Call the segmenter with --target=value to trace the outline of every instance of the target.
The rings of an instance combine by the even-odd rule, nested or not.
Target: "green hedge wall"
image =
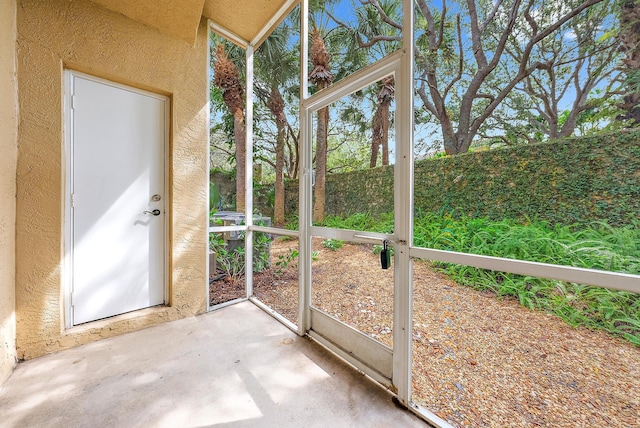
[[[640,131],[569,139],[545,143],[497,149],[441,158],[415,161],[415,206],[418,211],[451,213],[455,216],[484,217],[497,220],[505,218],[546,220],[553,224],[568,224],[598,220],[605,220],[616,226],[628,224],[640,214]],[[375,215],[393,210],[393,165],[350,173],[330,175],[327,180],[326,214],[344,216],[359,212],[368,212]],[[295,211],[297,204],[297,184],[286,187],[288,211]]]
[[[218,170],[212,170],[210,173],[210,197],[212,201],[212,209],[218,210],[221,206],[223,211],[235,211],[236,193],[236,187],[235,172]],[[254,212],[264,216],[273,217],[273,198],[274,188],[273,184],[270,185],[254,184]]]
[[[335,215],[346,216],[357,213],[366,213],[379,214],[393,211],[393,166],[387,166],[345,173],[327,175],[325,209],[326,215]],[[298,182],[285,182],[285,213],[297,213],[298,201]]]

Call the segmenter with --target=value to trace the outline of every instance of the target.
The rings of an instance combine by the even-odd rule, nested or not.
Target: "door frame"
[[[323,313],[312,305],[311,297],[312,279],[312,248],[311,243],[312,235],[358,242],[367,242],[388,240],[394,245],[399,241],[397,229],[403,221],[400,209],[405,206],[407,197],[405,193],[394,195],[394,234],[388,234],[318,227],[312,225],[312,170],[313,113],[357,91],[375,83],[390,75],[401,76],[404,53],[400,50],[358,71],[308,98],[302,100],[300,108],[301,125],[301,145],[302,173],[300,177],[300,276],[302,286],[300,316],[300,329],[377,381],[389,387],[394,386],[394,359],[398,348],[396,341],[403,342],[398,333],[405,328],[399,328],[397,316],[398,299],[404,298],[399,292],[403,278],[394,270],[394,348],[390,349],[356,329]],[[402,167],[397,165],[394,169],[394,193],[402,185]],[[401,132],[396,134],[396,149],[404,153],[397,141],[405,135]],[[400,111],[396,108],[396,115],[406,115],[406,110]],[[394,257],[397,265],[399,250]]]
[[[313,305],[312,298],[309,305],[309,329],[305,332],[311,337],[328,348],[353,365],[357,367],[373,379],[389,388],[393,388],[393,348],[371,337],[355,327],[328,314],[321,309]],[[336,239],[351,243],[370,244],[374,243],[381,244],[385,241],[395,248],[395,235],[382,233],[312,226],[310,230],[312,238]],[[394,292],[393,296],[395,301],[395,283],[397,277],[394,265],[394,274],[393,279],[389,284]],[[309,291],[312,296],[313,279]],[[312,263],[308,263],[313,269]],[[393,307],[395,312],[395,302]]]
[[[64,227],[63,250],[63,261],[61,270],[63,301],[62,311],[63,315],[64,329],[75,328],[73,321],[72,296],[73,288],[73,213],[71,193],[74,176],[73,157],[74,144],[73,137],[73,130],[74,120],[72,112],[73,83],[74,77],[78,77],[163,101],[164,105],[164,140],[162,145],[163,157],[163,192],[164,196],[163,211],[163,232],[162,241],[163,245],[162,258],[164,305],[170,305],[170,253],[169,245],[170,227],[170,203],[169,169],[170,113],[171,101],[169,97],[70,69],[64,69],[63,102],[64,156],[65,167],[64,174],[64,197],[63,214]],[[101,320],[96,320],[88,323],[89,324]]]

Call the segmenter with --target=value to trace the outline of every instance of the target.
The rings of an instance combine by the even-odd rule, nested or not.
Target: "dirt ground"
[[[474,427],[540,426],[549,427],[640,427],[640,348],[601,332],[572,328],[555,316],[523,308],[513,299],[497,299],[493,294],[459,286],[424,262],[416,261],[414,265],[413,374],[413,400],[455,426]],[[393,269],[381,270],[372,246],[346,244],[337,252],[324,248],[320,239],[313,241],[318,254],[312,266],[312,305],[360,330],[388,346],[393,346]],[[277,257],[297,248],[297,240],[272,242],[272,266],[270,270],[254,276],[254,296],[293,322],[297,322],[298,302],[297,263],[293,260],[283,272],[276,272]]]

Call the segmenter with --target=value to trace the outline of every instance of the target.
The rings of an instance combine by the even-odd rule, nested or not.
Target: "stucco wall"
[[[15,317],[15,215],[16,202],[15,195],[17,144],[17,107],[15,66],[16,8],[15,0],[0,0],[0,95],[0,184],[0,385],[9,376],[16,360],[15,337],[16,322]]]
[[[40,1],[19,0],[17,13],[19,106],[20,112],[18,174],[16,277],[17,350],[20,358],[29,358],[174,319],[206,311],[206,283],[207,167],[207,32],[206,21],[201,22],[194,46],[84,0],[71,1],[55,0]],[[63,75],[65,67],[170,96],[172,100],[170,166],[170,307],[152,308],[66,330],[64,326],[64,292],[62,264],[64,243],[64,204]]]

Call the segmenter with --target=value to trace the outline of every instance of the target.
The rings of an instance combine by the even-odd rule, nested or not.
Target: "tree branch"
[[[542,31],[534,35],[527,45],[523,52],[523,57],[518,72],[512,81],[507,84],[498,95],[495,100],[486,107],[483,113],[474,119],[470,127],[470,134],[474,136],[481,125],[497,107],[519,81],[537,69],[543,68],[542,64],[537,62],[527,68],[527,65],[533,48],[537,43],[545,38],[555,31],[572,18],[588,8],[603,1],[604,0],[588,0],[583,3],[564,15],[554,23]],[[497,47],[496,54],[501,50]]]
[[[458,70],[457,74],[449,83],[443,92],[443,98],[446,99],[450,90],[451,90],[455,83],[461,80],[462,78],[464,63],[463,47],[461,33],[461,24],[460,15],[457,15],[457,25],[458,41],[459,59]]]
[[[493,8],[485,20],[482,24],[479,29],[480,33],[483,34],[485,30],[488,25],[494,18],[496,14],[503,2],[503,0],[499,0],[494,3]]]
[[[359,0],[362,5],[370,4],[377,10],[380,15],[381,19],[386,23],[395,28],[402,31],[402,25],[397,23],[389,17],[379,4],[378,0]]]
[[[369,37],[369,41],[365,42],[362,39],[360,33],[355,33],[356,37],[356,42],[357,40],[359,48],[367,48],[372,46],[379,42],[388,41],[401,41],[403,37],[397,36],[377,35]]]

